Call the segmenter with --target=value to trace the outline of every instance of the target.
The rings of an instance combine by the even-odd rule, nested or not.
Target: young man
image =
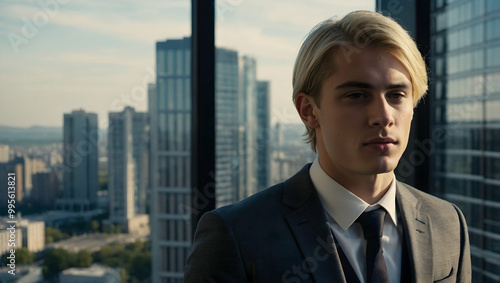
[[[427,77],[425,63],[415,44],[405,30],[391,19],[374,12],[358,11],[349,14],[339,21],[326,20],[315,27],[307,37],[298,54],[293,75],[293,99],[299,114],[307,129],[308,140],[318,155],[313,163],[307,165],[293,177],[240,202],[205,214],[200,221],[196,233],[192,253],[188,259],[184,282],[290,282],[471,282],[470,254],[467,228],[463,215],[455,205],[426,194],[395,179],[394,170],[407,145],[414,108],[427,90]]]

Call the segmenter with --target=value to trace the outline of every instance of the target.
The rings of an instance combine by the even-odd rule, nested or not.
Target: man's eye
[[[392,98],[398,99],[402,99],[402,98],[406,97],[406,94],[404,93],[391,93],[389,96]]]
[[[366,97],[366,95],[364,93],[360,92],[353,92],[355,93],[351,93],[347,94],[347,97],[353,99],[360,99]]]

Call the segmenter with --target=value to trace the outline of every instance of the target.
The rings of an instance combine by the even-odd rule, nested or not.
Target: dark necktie
[[[367,283],[387,283],[389,282],[387,269],[382,249],[383,224],[386,213],[385,209],[381,208],[368,212],[364,212],[356,221],[361,224],[363,231],[364,237],[367,241],[366,254]]]

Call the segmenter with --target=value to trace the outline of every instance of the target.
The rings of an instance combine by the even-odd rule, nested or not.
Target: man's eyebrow
[[[352,88],[357,88],[374,89],[373,85],[369,83],[358,81],[350,81],[343,83],[335,87],[335,89],[349,88],[354,87]],[[388,86],[387,85],[387,89],[392,89],[409,88],[408,84],[402,82],[400,83],[392,84]]]

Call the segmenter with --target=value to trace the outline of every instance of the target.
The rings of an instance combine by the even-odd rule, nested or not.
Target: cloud
[[[19,54],[4,52],[10,47],[8,39],[0,42],[0,62],[0,97],[10,97],[19,102],[0,112],[0,120],[15,124],[14,120],[7,120],[8,116],[16,114],[20,124],[30,124],[20,120],[30,120],[34,123],[40,120],[36,107],[58,113],[40,123],[53,125],[61,123],[62,112],[81,107],[99,112],[100,120],[110,109],[111,101],[130,91],[146,74],[145,67],[154,68],[155,42],[191,35],[191,21],[190,0],[148,1],[123,0],[119,1],[33,0],[0,0],[0,36],[11,31],[20,32],[24,24],[22,17],[32,21],[33,15],[45,9],[39,4],[54,1],[64,2],[50,18],[46,26],[40,29],[40,33],[26,45],[21,45]],[[355,9],[374,9],[374,0],[356,1],[324,0],[305,1],[280,0],[266,1],[262,0],[218,0],[216,40],[218,46],[237,50],[240,55],[251,55],[257,59],[258,79],[271,81],[271,96],[274,121],[298,119],[291,98],[291,73],[296,55],[302,41],[309,30],[320,21],[335,15],[341,16]],[[23,105],[27,100],[37,105],[29,110]],[[140,106],[145,109],[145,102]]]
[[[124,59],[124,56],[119,56],[112,54],[105,54],[110,52],[105,50],[100,52],[104,54],[74,53],[68,53],[56,54],[48,56],[43,57],[42,60],[48,63],[55,62],[63,62],[71,64],[92,64],[99,65],[108,64],[120,66],[130,66],[135,67],[144,65],[144,61],[131,58],[132,59]]]

